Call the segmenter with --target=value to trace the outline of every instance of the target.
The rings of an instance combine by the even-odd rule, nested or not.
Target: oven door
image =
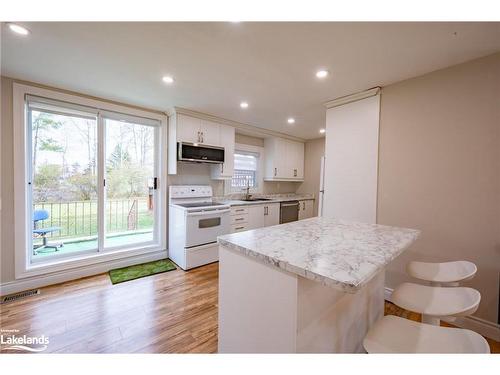
[[[186,212],[186,248],[212,243],[216,242],[218,236],[230,233],[230,209],[225,209],[221,210],[215,210],[195,212]]]

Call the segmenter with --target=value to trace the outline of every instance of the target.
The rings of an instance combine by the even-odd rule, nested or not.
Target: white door
[[[183,142],[196,143],[201,141],[201,124],[202,120],[192,117],[179,114],[177,117],[177,142]]]
[[[280,204],[278,203],[273,203],[271,204],[266,204],[264,207],[264,226],[266,227],[270,226],[277,225],[279,224],[280,214]]]

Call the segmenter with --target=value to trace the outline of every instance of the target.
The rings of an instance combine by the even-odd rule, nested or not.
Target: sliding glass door
[[[29,158],[28,209],[30,240],[29,255],[31,262],[46,261],[63,257],[70,258],[89,254],[123,250],[159,244],[158,225],[159,209],[157,191],[157,182],[159,158],[159,121],[141,118],[34,97],[30,97],[27,102],[27,130],[29,146],[27,150]]]
[[[154,241],[156,202],[155,175],[156,177],[155,129],[154,127],[123,121],[105,119],[105,127],[106,141],[105,145],[106,153],[105,163],[106,167],[105,188],[106,195],[105,218],[105,235],[104,248],[110,248],[122,247],[126,244],[146,243]]]
[[[97,252],[98,248],[97,238],[98,234],[97,153],[97,118],[96,113],[74,110],[43,102],[30,101],[28,115],[28,131],[30,143],[30,167],[31,181],[29,213],[32,238],[31,255],[33,260],[42,260],[55,256],[65,255],[69,256],[83,252]]]

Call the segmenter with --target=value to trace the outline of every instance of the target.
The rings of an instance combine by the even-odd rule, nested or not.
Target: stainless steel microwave
[[[189,162],[206,163],[219,164],[224,163],[225,159],[225,151],[223,147],[211,146],[197,143],[177,142],[177,152],[178,156],[176,160],[181,161]]]

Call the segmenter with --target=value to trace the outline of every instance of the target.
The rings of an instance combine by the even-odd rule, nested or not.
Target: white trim
[[[278,137],[301,142],[305,142],[305,139],[274,131],[243,123],[196,111],[180,107],[175,107],[167,112],[169,116],[181,114],[204,120],[211,121],[234,127],[237,131],[237,133],[251,136],[264,138],[271,137]]]
[[[167,252],[164,250],[148,254],[140,255],[133,257],[122,259],[118,259],[107,263],[91,265],[74,269],[38,276],[26,279],[12,281],[0,284],[0,294],[2,296],[30,289],[42,287],[76,279],[106,272],[112,269],[163,259],[167,258]]]
[[[367,98],[373,96],[378,95],[381,89],[380,87],[376,87],[371,89],[361,92],[337,98],[330,101],[324,103],[324,105],[327,109],[339,106]]]
[[[496,341],[500,341],[500,325],[496,323],[492,322],[473,316],[465,316],[467,317],[447,318],[441,319],[447,322],[458,327],[471,330]],[[391,302],[391,296],[394,289],[385,286],[384,294],[385,300]]]
[[[18,171],[14,176],[14,199],[15,279],[20,279],[38,275],[61,271],[65,269],[100,264],[122,258],[146,254],[155,251],[166,251],[166,194],[167,178],[165,161],[166,155],[167,119],[165,115],[75,95],[13,82],[14,170]],[[153,119],[159,122],[156,146],[161,145],[157,153],[158,183],[160,190],[157,195],[157,203],[159,207],[158,220],[155,224],[160,235],[159,244],[153,246],[137,248],[119,251],[109,251],[100,253],[84,254],[81,257],[56,261],[50,264],[36,265],[31,264],[27,249],[30,243],[28,237],[31,233],[26,230],[31,221],[26,212],[28,201],[28,174],[26,158],[26,112],[25,99],[26,95],[33,95],[45,98],[109,111],[118,112],[143,118]]]

